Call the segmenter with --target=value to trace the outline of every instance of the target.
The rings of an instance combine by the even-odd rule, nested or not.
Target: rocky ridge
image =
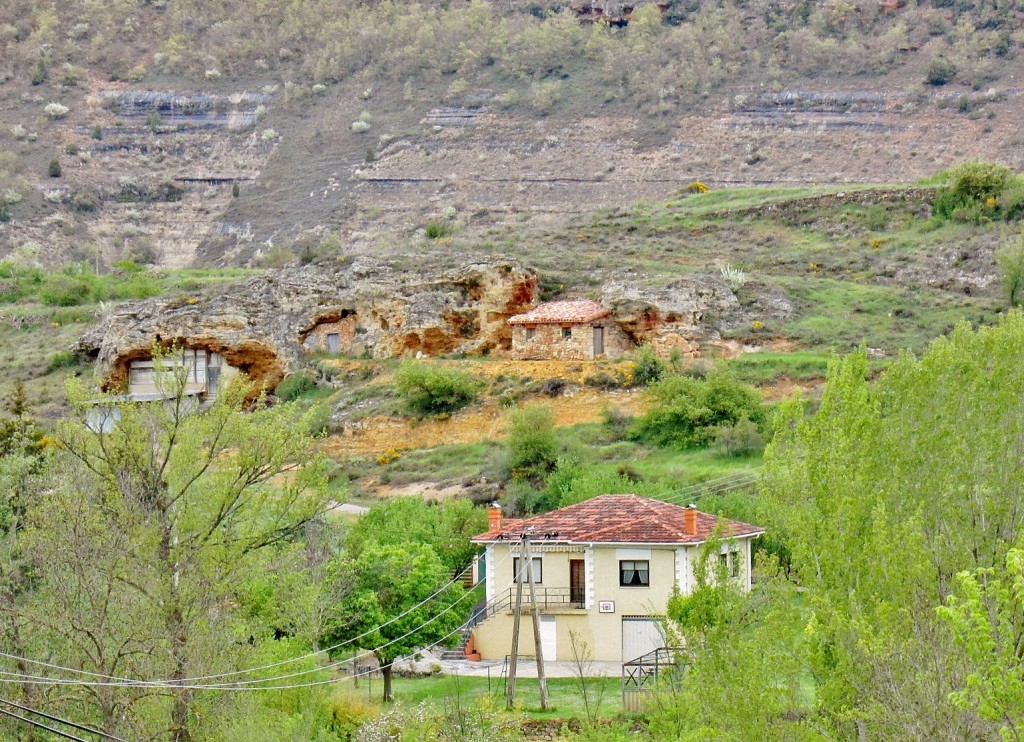
[[[514,260],[492,257],[468,262],[451,269],[429,269],[395,260],[388,263],[361,257],[342,263],[319,264],[268,271],[209,296],[162,297],[127,303],[115,308],[77,342],[75,351],[94,358],[106,389],[123,389],[131,360],[150,358],[154,348],[184,347],[219,352],[228,364],[247,373],[257,385],[273,388],[280,379],[297,369],[310,352],[320,350],[373,357],[501,353],[512,346],[508,318],[527,310],[538,301],[538,275],[534,270]],[[666,356],[675,348],[689,355],[697,355],[705,344],[720,339],[720,330],[746,321],[750,303],[755,302],[758,316],[787,316],[793,309],[783,298],[761,290],[743,304],[719,276],[695,276],[677,279],[657,289],[624,272],[604,283],[599,297],[611,310],[613,319],[638,343],[647,343]],[[326,344],[327,333],[333,333],[335,349]]]

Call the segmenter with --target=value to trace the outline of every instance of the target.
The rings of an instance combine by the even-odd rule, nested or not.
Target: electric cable
[[[0,652],[0,656],[42,665],[52,669],[72,671],[106,679],[102,681],[80,680],[0,671],[0,683],[18,683],[48,685],[72,685],[92,687],[139,687],[169,689],[215,690],[247,690],[282,689],[283,686],[266,687],[255,685],[333,669],[344,664],[345,660],[332,661],[322,666],[293,673],[265,678],[235,681],[228,683],[204,684],[193,684],[190,679],[149,681],[111,676],[89,672]],[[465,591],[461,596],[443,610],[404,634],[386,643],[367,650],[373,652],[390,646],[414,634],[439,618],[471,595],[471,591]],[[361,634],[356,638],[365,637],[408,614],[410,609],[373,629]],[[501,565],[508,557],[507,553],[495,566]],[[333,646],[339,647],[356,639],[352,639]],[[455,631],[461,631],[464,624],[460,624]],[[452,635],[453,631],[443,637],[442,641]],[[247,672],[266,668],[250,668]],[[426,604],[426,600],[413,608]],[[303,684],[294,687],[308,687]],[[319,653],[305,655],[311,657]],[[440,592],[435,591],[433,598]],[[443,590],[453,583],[448,583]]]
[[[76,742],[90,742],[80,737],[62,731],[42,723],[17,714],[6,709],[0,708],[0,714],[8,716],[38,728],[42,729],[66,739]]]
[[[31,708],[6,699],[0,698],[0,704],[3,704],[14,707],[22,711],[38,715],[51,721],[58,722],[82,731],[97,735],[109,740],[116,742],[127,742],[126,740],[96,729]]]
[[[178,680],[169,679],[146,681],[139,679],[110,675],[72,668],[29,658],[26,658],[0,651],[0,656],[17,661],[21,661],[49,668],[107,680],[117,681],[121,684],[175,684],[190,683],[251,673],[315,657],[321,654],[330,652],[369,636],[423,606],[463,578],[473,565],[463,569],[451,580],[436,590],[429,596],[420,602],[382,624],[344,641],[319,650],[295,657],[260,666],[217,674],[191,677]],[[15,674],[0,671],[3,676]],[[26,675],[24,677],[46,677]]]

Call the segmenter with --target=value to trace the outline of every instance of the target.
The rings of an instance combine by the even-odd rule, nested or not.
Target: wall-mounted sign
[[[598,601],[598,608],[600,613],[615,613],[615,605],[614,601]]]

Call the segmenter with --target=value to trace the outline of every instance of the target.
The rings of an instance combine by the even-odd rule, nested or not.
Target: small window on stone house
[[[563,340],[567,340],[571,339],[572,335],[572,327],[563,327],[561,330],[561,336]]]
[[[536,332],[535,328],[531,327],[527,327],[525,330],[525,341],[531,341],[534,339]]]

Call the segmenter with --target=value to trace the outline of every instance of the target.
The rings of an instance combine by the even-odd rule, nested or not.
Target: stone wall
[[[626,333],[612,320],[605,318],[593,322],[568,325],[546,324],[512,326],[512,357],[519,360],[593,360],[595,356],[595,327],[603,331],[604,358],[615,358],[630,353],[634,348],[634,344]]]
[[[306,336],[303,340],[303,346],[307,353],[317,352],[332,353],[339,353],[347,355],[360,355],[366,350],[365,345],[359,341],[359,334],[357,330],[357,317],[355,313],[344,314],[340,317],[326,319],[316,325]],[[337,346],[332,348],[331,335],[337,335]]]

